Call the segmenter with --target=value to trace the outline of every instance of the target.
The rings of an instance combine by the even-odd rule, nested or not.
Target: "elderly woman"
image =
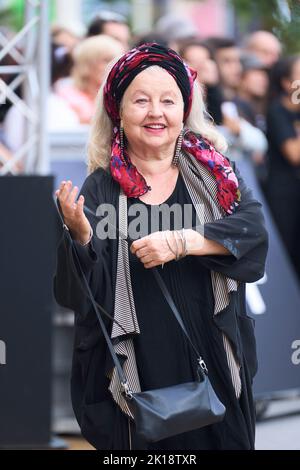
[[[121,392],[121,385],[96,317],[82,288],[69,237],[65,235],[59,245],[55,290],[57,302],[75,311],[75,340],[72,375],[72,398],[74,411],[84,436],[98,449],[252,449],[254,445],[254,410],[251,389],[252,379],[256,371],[256,355],[252,321],[245,314],[245,282],[257,281],[263,274],[267,247],[267,236],[259,203],[253,197],[241,179],[237,177],[228,160],[218,151],[224,143],[221,136],[205,121],[202,97],[195,75],[175,52],[157,44],[146,44],[130,51],[116,62],[99,92],[98,103],[89,146],[89,174],[77,199],[78,189],[69,181],[62,183],[57,193],[65,222],[73,238],[77,253],[96,301],[114,317],[115,323],[103,316],[131,388],[135,391],[165,387],[194,380],[196,372],[194,354],[187,343],[153,275],[152,268],[156,266],[169,290],[191,337],[207,364],[210,380],[218,396],[227,408],[223,422],[168,438],[150,445],[143,442],[136,433],[134,421]],[[186,217],[167,217],[163,209],[176,205]],[[115,208],[116,220],[112,216],[108,218],[106,238],[103,229],[104,215],[111,207]],[[114,226],[132,239],[136,228],[137,235],[131,245],[112,230]],[[139,210],[143,217],[137,220],[133,217]]]

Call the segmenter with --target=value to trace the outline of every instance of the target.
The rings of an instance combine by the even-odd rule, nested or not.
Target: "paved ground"
[[[82,438],[76,437],[71,437],[73,438],[66,437],[64,440],[68,446],[68,449],[66,450],[95,450],[87,441]]]
[[[257,423],[256,438],[256,450],[300,450],[300,399],[290,399],[292,400],[279,401],[275,401],[270,404],[265,416],[264,420]],[[85,440],[79,437],[62,437],[64,442],[68,446],[68,450],[89,450],[93,449]]]
[[[294,399],[284,401],[272,402],[267,412],[266,417],[263,421],[257,423],[256,440],[256,450],[300,450],[300,399]]]

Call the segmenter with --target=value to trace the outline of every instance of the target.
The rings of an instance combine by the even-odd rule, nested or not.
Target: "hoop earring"
[[[174,166],[178,166],[178,163],[181,149],[182,145],[183,135],[183,129],[182,129],[178,137],[175,150],[174,156],[172,161],[172,165]]]

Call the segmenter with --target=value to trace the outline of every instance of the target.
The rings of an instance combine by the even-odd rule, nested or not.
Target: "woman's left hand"
[[[176,242],[170,232],[168,238],[169,243],[174,253],[170,249],[166,240],[167,232],[165,231],[153,233],[133,242],[130,248],[132,254],[136,255],[144,265],[145,268],[151,268],[165,263],[174,259],[175,259],[176,247]]]

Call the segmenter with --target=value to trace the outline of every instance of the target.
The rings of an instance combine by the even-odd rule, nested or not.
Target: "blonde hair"
[[[88,172],[90,173],[99,168],[107,169],[110,163],[111,151],[111,143],[113,135],[113,124],[105,109],[103,95],[103,90],[106,80],[104,80],[96,99],[96,111],[91,124],[87,153],[88,153]],[[227,150],[227,144],[225,139],[216,128],[206,110],[200,85],[195,80],[194,87],[193,99],[190,113],[185,123],[185,127],[207,139],[218,151],[223,152]],[[107,76],[112,66],[115,64],[110,64],[109,70],[107,72]],[[159,67],[155,65],[150,68]]]
[[[74,65],[72,75],[75,86],[84,91],[87,82],[91,75],[94,64],[103,59],[109,62],[116,57],[124,53],[124,49],[121,43],[112,37],[103,34],[91,37],[83,40],[75,47],[73,53]]]

